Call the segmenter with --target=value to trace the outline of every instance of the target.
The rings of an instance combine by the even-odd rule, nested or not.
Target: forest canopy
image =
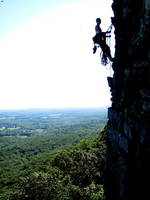
[[[4,111],[0,112],[0,184],[0,199],[5,200],[9,198],[14,200],[15,199],[39,199],[43,200],[50,199],[80,199],[93,200],[98,197],[90,197],[92,191],[93,195],[98,195],[103,196],[102,179],[103,181],[103,172],[105,164],[105,145],[104,138],[100,132],[105,126],[107,119],[105,110],[93,109],[84,109],[82,110],[43,110],[13,111],[12,112]],[[39,193],[40,190],[44,191]]]

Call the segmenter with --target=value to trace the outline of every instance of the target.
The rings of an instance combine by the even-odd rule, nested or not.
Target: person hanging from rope
[[[100,26],[101,22],[101,19],[99,18],[96,19],[96,24],[95,29],[96,35],[92,38],[94,43],[93,54],[95,54],[97,49],[97,47],[101,46],[99,47],[101,47],[102,51],[102,63],[103,65],[107,65],[108,61],[108,58],[112,63],[113,59],[111,55],[110,48],[107,44],[106,41],[106,37],[111,37],[111,36],[107,34],[110,34],[111,31],[102,32],[102,30]],[[98,44],[99,46],[97,46]]]

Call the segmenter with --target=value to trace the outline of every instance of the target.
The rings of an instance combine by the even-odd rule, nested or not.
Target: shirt
[[[102,33],[102,31],[99,25],[97,25],[96,24],[95,29],[96,34]]]

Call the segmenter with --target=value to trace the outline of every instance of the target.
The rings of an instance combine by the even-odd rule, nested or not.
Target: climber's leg
[[[113,61],[113,58],[112,58],[109,46],[106,44],[104,48],[104,52],[105,52],[110,61]]]

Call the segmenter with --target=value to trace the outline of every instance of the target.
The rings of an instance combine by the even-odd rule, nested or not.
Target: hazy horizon
[[[47,108],[43,107],[45,108],[40,107],[42,108],[38,108],[32,107],[34,108],[22,108],[14,109],[16,108],[6,109],[1,109],[0,107],[0,112],[3,111],[26,111],[30,110],[30,111],[34,110],[32,111],[37,110],[93,110],[97,109],[95,110],[100,109],[108,109],[109,106],[103,106],[99,107],[60,107],[62,108],[56,107]]]

